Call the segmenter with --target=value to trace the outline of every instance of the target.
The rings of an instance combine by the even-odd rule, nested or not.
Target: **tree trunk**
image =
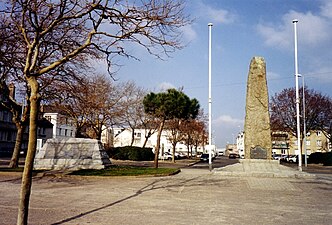
[[[149,130],[147,135],[145,135],[145,140],[143,144],[142,148],[145,148],[146,144],[147,144],[148,140],[152,135],[152,132]]]
[[[174,144],[172,144],[172,151],[173,153],[172,158],[172,162],[175,163],[175,155],[176,147],[176,143]]]
[[[146,145],[148,140],[148,137],[146,137],[144,142],[142,148],[145,148]]]
[[[15,144],[14,150],[12,156],[9,166],[9,168],[16,168],[18,167],[19,155],[21,149],[22,143],[23,133],[24,127],[19,124],[16,123],[17,131],[16,139]]]
[[[156,147],[155,152],[154,167],[157,168],[158,168],[158,159],[160,147],[160,144],[161,134],[164,126],[165,120],[162,120],[158,129],[157,139],[157,143]]]
[[[35,154],[36,153],[37,135],[37,123],[39,107],[39,96],[38,83],[35,77],[28,78],[28,82],[31,88],[30,103],[30,110],[29,133],[29,137],[27,154],[25,162],[24,170],[22,176],[22,180],[20,196],[19,204],[17,225],[27,225],[28,219],[29,203],[31,191],[32,181],[32,172]]]
[[[134,142],[135,134],[135,129],[132,129],[131,136],[131,141],[130,146],[133,146]]]

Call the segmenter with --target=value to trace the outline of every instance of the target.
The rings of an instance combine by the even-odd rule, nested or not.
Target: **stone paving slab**
[[[217,168],[213,170],[214,173],[219,174],[225,176],[251,177],[268,177],[273,178],[271,177],[280,178],[310,178],[315,177],[315,175],[304,172],[282,165],[280,165],[279,161],[275,160],[240,160],[240,162],[238,163],[227,166],[221,168]]]

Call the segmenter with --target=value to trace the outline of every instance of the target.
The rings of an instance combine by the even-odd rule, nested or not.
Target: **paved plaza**
[[[300,178],[291,178],[228,176],[202,169],[195,169],[186,167],[181,169],[180,173],[174,176],[158,177],[84,177],[62,176],[58,174],[34,177],[30,205],[29,224],[35,225],[56,224],[94,224],[98,225],[121,224],[126,225],[149,224],[153,225],[190,224],[314,224],[331,224],[332,218],[332,180],[330,175]],[[19,173],[0,173],[0,225],[16,225],[17,209],[21,181]]]

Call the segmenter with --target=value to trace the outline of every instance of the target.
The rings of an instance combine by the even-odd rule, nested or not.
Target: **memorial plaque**
[[[250,149],[250,158],[253,159],[267,159],[267,150],[261,147],[261,146],[257,146],[255,147]]]

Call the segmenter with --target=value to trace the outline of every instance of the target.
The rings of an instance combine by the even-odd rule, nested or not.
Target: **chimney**
[[[9,96],[13,99],[15,99],[15,85],[12,83],[10,83],[9,86]]]

